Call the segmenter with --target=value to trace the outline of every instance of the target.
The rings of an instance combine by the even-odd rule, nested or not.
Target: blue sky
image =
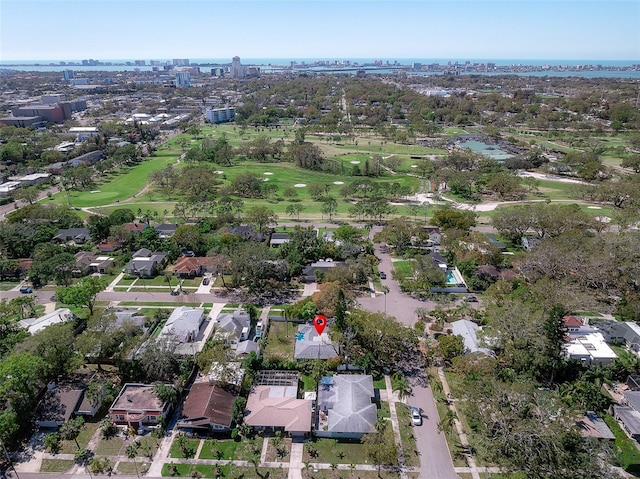
[[[131,1],[103,0],[0,0],[0,60],[78,60],[86,58],[101,59],[229,58],[235,55],[246,58],[363,58],[398,59],[402,58],[517,59],[561,59],[640,60],[640,1],[553,1],[521,0],[484,1],[430,0],[396,1],[229,0],[135,0]]]

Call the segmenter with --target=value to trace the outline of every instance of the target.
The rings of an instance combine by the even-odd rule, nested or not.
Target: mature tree
[[[93,277],[88,277],[82,279],[76,284],[59,290],[56,294],[58,301],[68,304],[85,307],[89,308],[89,314],[93,315],[95,301],[98,294],[100,292],[106,287],[105,279]]]
[[[154,393],[163,404],[168,403],[174,405],[177,401],[179,396],[177,391],[172,385],[168,384],[160,383],[156,383],[153,388]]]
[[[246,218],[248,223],[254,225],[260,232],[264,233],[267,226],[274,223],[277,224],[278,217],[273,210],[265,206],[252,206],[246,213]]]
[[[112,223],[110,217],[99,215],[90,215],[87,221],[87,225],[90,234],[93,241],[98,241],[105,240],[109,235],[110,230]]]
[[[16,352],[26,352],[43,359],[45,365],[42,372],[43,377],[51,380],[71,374],[82,364],[82,358],[76,352],[74,345],[75,338],[74,334],[75,322],[67,322],[62,324],[56,324],[49,326],[43,330],[27,339],[16,347]]]
[[[329,221],[332,221],[334,215],[338,208],[337,200],[330,196],[326,196],[321,199],[322,206],[321,207],[321,211],[323,215],[327,215],[329,217]]]
[[[345,328],[337,334],[336,339],[338,341],[341,355],[347,356],[349,360],[361,365],[371,370],[376,369],[388,368],[396,370],[410,370],[421,362],[417,361],[418,351],[417,346],[418,340],[414,330],[403,326],[394,319],[383,314],[366,312],[359,310],[353,310],[345,319]]]
[[[493,226],[504,236],[511,240],[514,244],[519,245],[523,236],[533,227],[535,219],[531,205],[523,205],[506,208],[498,208],[492,217],[491,221]]]
[[[498,383],[487,378],[464,387],[470,399],[464,403],[464,407],[477,424],[486,459],[497,465],[504,472],[519,472],[532,479],[547,479],[562,478],[581,479],[589,477],[609,478],[618,477],[609,465],[603,450],[597,442],[585,441],[578,433],[573,416],[552,392],[540,391],[528,384],[516,384]]]
[[[5,357],[0,363],[0,439],[9,443],[13,442],[19,429],[30,426],[30,417],[37,404],[37,396],[43,384],[45,367],[44,360],[28,353],[16,353]]]
[[[395,218],[387,223],[380,234],[380,238],[395,249],[398,254],[402,255],[407,248],[411,246],[412,237],[416,234],[416,229],[412,223],[405,216],[400,218]]]
[[[197,256],[203,256],[206,252],[206,244],[205,239],[199,228],[194,225],[179,225],[172,238],[173,240],[180,249],[184,249],[194,251]]]
[[[476,214],[471,211],[463,210],[459,210],[448,207],[436,210],[431,220],[431,224],[445,229],[452,229],[467,230],[476,225]]]
[[[636,173],[640,173],[640,154],[635,154],[624,158],[622,161],[621,166],[625,168],[629,168],[631,169]]]
[[[299,221],[300,217],[300,213],[303,211],[304,207],[299,203],[293,203],[286,206],[286,213],[293,218],[295,216]]]
[[[37,187],[33,186],[23,188],[19,188],[14,195],[16,200],[23,200],[29,204],[33,204],[38,198],[40,191]]]
[[[108,218],[112,226],[117,225],[121,225],[125,223],[133,222],[135,219],[135,214],[131,209],[125,208],[114,209]]]
[[[102,364],[110,357],[111,357],[123,339],[120,334],[116,334],[116,316],[107,310],[89,319],[86,330],[77,337],[76,346],[83,356],[89,359],[89,362],[97,364],[98,370],[102,370]]]
[[[450,363],[454,358],[462,355],[465,350],[462,336],[456,335],[442,335],[438,337],[438,343],[437,348],[439,353],[443,358],[446,361]]]

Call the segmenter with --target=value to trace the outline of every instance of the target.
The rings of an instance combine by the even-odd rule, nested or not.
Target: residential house
[[[375,425],[377,418],[377,407],[375,403],[375,394],[372,375],[365,375],[337,375],[330,377],[322,377],[318,389],[318,411],[315,434],[320,437],[359,439],[365,434],[375,431]]]
[[[84,244],[91,239],[88,228],[71,228],[69,229],[62,229],[58,230],[57,234],[53,237],[52,241],[63,243],[72,243],[78,245]]]
[[[72,312],[66,308],[61,308],[37,318],[30,318],[21,320],[17,323],[19,326],[28,330],[30,334],[34,335],[49,326],[52,325],[74,320],[75,318]]]
[[[488,348],[481,346],[480,341],[477,336],[477,333],[480,328],[477,324],[469,320],[463,319],[451,323],[452,334],[457,335],[462,337],[466,354],[483,354],[488,356],[495,357],[495,353]]]
[[[210,257],[200,257],[180,256],[174,265],[171,269],[174,274],[178,275],[182,278],[192,278],[198,276],[203,276],[205,273],[210,272],[214,263],[214,259]]]
[[[240,342],[248,341],[251,328],[250,314],[243,310],[237,310],[232,313],[223,313],[217,316],[215,321],[216,337],[221,339],[225,339],[231,349],[235,350]]]
[[[142,248],[134,253],[125,270],[128,274],[132,275],[150,277],[155,276],[160,268],[166,264],[167,258],[167,252],[152,252],[146,248]]]
[[[596,331],[597,330],[590,326],[589,327],[588,318],[586,318],[575,316],[565,316],[563,320],[567,335],[573,336],[572,335],[588,334]]]
[[[212,431],[217,432],[227,432],[231,431],[233,416],[233,403],[238,396],[237,389],[215,384],[211,384],[207,381],[196,381],[190,389],[183,405],[180,418],[176,426],[181,429]]]
[[[564,346],[565,355],[568,359],[579,361],[586,365],[599,364],[606,365],[611,363],[617,359],[616,353],[606,344],[604,336],[599,332],[568,334],[567,341]]]
[[[316,281],[317,277],[322,275],[328,271],[336,267],[347,267],[347,263],[339,261],[334,261],[331,259],[327,259],[325,260],[320,260],[316,262],[312,263],[304,268],[302,272],[304,279],[305,283],[312,283]]]
[[[69,384],[65,385],[56,385],[54,382],[47,390],[35,411],[36,425],[41,428],[58,428],[72,417],[84,395],[84,389],[78,386]]]
[[[145,223],[141,223],[136,221],[132,222],[130,222],[122,224],[122,227],[126,229],[132,233],[139,233],[141,232],[149,226]]]
[[[603,419],[599,417],[594,411],[587,411],[585,414],[577,423],[578,428],[582,437],[587,438],[593,438],[601,440],[615,440],[615,436],[609,428]]]
[[[101,253],[106,253],[113,252],[118,248],[115,243],[104,241],[102,241],[98,246],[98,248]]]
[[[640,325],[634,322],[603,321],[598,323],[597,328],[604,336],[608,342],[617,341],[627,346],[632,351],[636,353],[640,353]]]
[[[118,309],[114,311],[109,311],[115,316],[114,327],[120,328],[126,324],[131,324],[136,326],[140,328],[141,330],[146,331],[145,324],[147,320],[146,316],[142,315],[140,308],[136,309]]]
[[[247,241],[251,241],[260,242],[264,241],[264,236],[260,231],[255,229],[251,226],[245,225],[238,225],[231,228],[229,232],[234,235],[240,236],[243,240]]]
[[[182,306],[174,310],[167,320],[158,337],[158,341],[176,341],[179,343],[190,343],[196,341],[200,332],[200,328],[205,318],[204,308],[197,308]]]
[[[114,264],[113,258],[106,256],[99,256],[94,253],[86,251],[81,251],[75,254],[76,261],[75,266],[73,271],[74,275],[78,277],[94,273],[106,274],[113,268]]]
[[[226,364],[214,363],[206,376],[198,376],[191,388],[183,405],[181,417],[176,426],[182,429],[211,431],[218,432],[230,432],[233,419],[233,403],[239,395],[239,390],[245,372],[240,363],[234,362]]]
[[[271,234],[269,242],[269,246],[276,248],[282,245],[290,242],[290,237],[289,233],[285,232],[275,232]]]
[[[257,381],[257,385],[252,388],[247,400],[244,422],[253,428],[268,430],[282,430],[294,436],[303,435],[311,431],[312,401],[297,398],[299,373],[295,371],[261,371]]]
[[[154,226],[155,231],[159,234],[159,238],[166,239],[172,237],[175,233],[175,232],[179,225],[174,223],[165,223]]]
[[[630,436],[637,441],[640,440],[640,412],[637,411],[630,407],[613,405],[613,415],[615,419],[619,421]]]
[[[338,357],[335,346],[329,337],[327,327],[320,336],[312,324],[303,324],[298,326],[298,330],[296,337],[294,352],[294,357],[296,360],[307,359],[322,359],[324,360],[336,358]]]
[[[167,402],[162,403],[155,393],[153,385],[128,383],[123,386],[118,396],[109,409],[109,416],[115,424],[130,427],[137,431],[157,427],[167,416],[171,409],[171,404]]]

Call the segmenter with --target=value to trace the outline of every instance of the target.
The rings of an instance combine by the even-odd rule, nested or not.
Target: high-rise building
[[[173,59],[172,63],[173,63],[174,66],[189,66],[190,62],[189,63],[189,59]]]
[[[190,87],[190,72],[188,71],[178,71],[180,72],[176,72],[176,78],[175,82],[177,87],[186,87],[186,88]]]
[[[74,71],[72,70],[64,70],[63,73],[63,79],[66,81],[68,81],[74,78]]]
[[[242,65],[238,56],[234,56],[232,59],[232,62],[230,70],[230,76],[235,79],[242,79],[246,77],[246,68]]]

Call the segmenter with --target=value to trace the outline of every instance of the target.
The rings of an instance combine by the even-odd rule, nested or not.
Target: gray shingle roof
[[[319,336],[314,326],[306,324],[298,326],[298,332],[295,343],[294,356],[296,360],[303,359],[327,359],[334,358],[338,356],[334,345],[328,336],[326,328],[321,336]]]

